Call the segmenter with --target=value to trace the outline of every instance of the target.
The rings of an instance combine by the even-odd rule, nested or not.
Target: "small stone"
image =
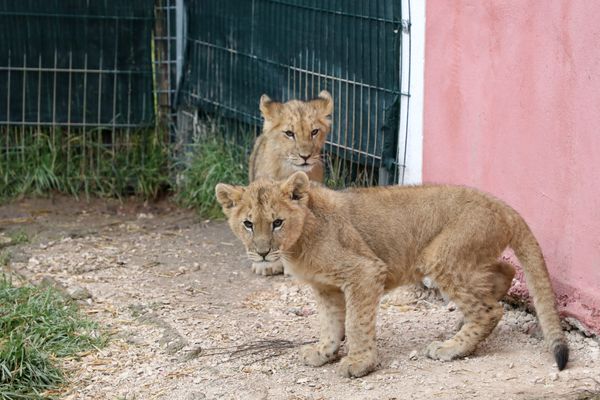
[[[552,381],[556,381],[560,378],[559,377],[558,373],[554,372],[549,375],[549,379]]]
[[[427,277],[424,277],[422,281],[423,285],[430,289],[435,287],[435,283],[434,282],[431,278]]]
[[[372,390],[374,389],[374,385],[370,383],[364,382],[363,383],[363,389],[366,390]]]
[[[191,392],[186,395],[185,400],[198,400],[205,399],[206,397],[206,395],[204,393],[195,391],[193,392]]]
[[[510,363],[508,366],[509,370],[510,369],[514,368],[514,363]]]
[[[298,384],[305,384],[309,382],[309,379],[307,378],[300,378],[295,382]]]
[[[92,296],[90,292],[86,288],[79,286],[74,285],[76,286],[71,286],[67,287],[66,292],[72,300],[86,300],[91,298]]]
[[[532,383],[537,384],[541,383],[543,382],[543,378],[539,377],[536,377],[532,379]]]
[[[448,311],[452,311],[451,312],[456,310],[456,308],[457,308],[455,303],[451,301],[449,302],[448,303],[446,307]]]
[[[412,360],[417,360],[418,356],[418,352],[415,350],[413,350],[409,355],[409,359]]]

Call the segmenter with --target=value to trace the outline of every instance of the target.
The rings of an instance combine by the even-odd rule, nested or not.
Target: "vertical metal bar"
[[[176,0],[176,85],[178,85],[181,80],[184,57],[185,31],[184,25],[185,23],[185,17],[184,0]],[[179,88],[175,87],[175,91]]]
[[[407,27],[400,27],[400,58],[399,62],[400,66],[399,76],[400,88],[400,102],[398,124],[398,148],[397,152],[398,168],[398,175],[400,184],[404,183],[404,179],[406,164],[406,158],[408,127],[409,88],[409,83],[410,77],[409,73],[410,41],[410,36]],[[410,5],[409,0],[402,0],[401,16],[403,21],[410,21],[404,17],[410,18]]]
[[[287,96],[284,97],[288,99],[289,99],[291,95],[292,74],[293,73],[292,69],[288,66],[287,71]]]
[[[344,120],[344,138],[343,145],[344,143],[343,152],[343,157],[346,161],[348,158],[347,154],[349,145],[348,141],[349,121],[348,122],[349,116],[349,86],[348,82],[349,80],[348,69],[346,69],[346,75],[344,84],[345,88],[345,98],[344,103],[345,107]],[[346,40],[346,65],[349,65],[348,55],[349,57],[347,44],[349,43]],[[343,73],[340,73],[340,78],[343,78]],[[340,85],[342,84],[342,80],[340,80]],[[352,162],[349,163],[352,165]]]
[[[296,97],[297,95],[296,85],[297,83],[297,76],[296,78],[297,72],[297,68],[296,58],[294,57],[292,61],[293,78],[292,79],[292,97]]]
[[[57,81],[57,69],[58,57],[57,50],[55,47],[54,52],[54,69],[53,74],[52,107],[52,136],[53,144],[56,144],[56,133],[55,135],[56,127],[56,103]]]
[[[336,146],[336,156],[339,160],[340,156],[341,147],[339,145],[343,145],[341,136],[342,122],[342,84],[341,80],[335,78],[335,68],[332,62],[331,68],[332,68],[331,74],[334,86],[336,82],[338,87],[337,92],[338,99],[337,100],[339,113],[338,111],[337,137],[337,142],[338,146]]]
[[[166,15],[167,30],[165,36],[167,44],[167,52],[166,59],[160,61],[167,62],[167,88],[168,92],[166,96],[168,104],[162,106],[167,106],[168,109],[170,109],[171,101],[172,80],[171,71],[172,66],[171,63],[172,58],[171,55],[171,19],[170,2],[169,0],[165,0],[165,3],[168,7],[162,15]]]
[[[71,128],[71,115],[72,93],[72,51],[70,51],[69,54],[68,82],[68,95],[67,118],[67,135],[66,139],[67,145],[67,170],[70,170],[71,158],[71,142],[70,138]]]
[[[351,144],[347,147],[355,148],[355,139],[356,123],[355,125],[357,109],[356,104],[356,77],[354,74],[352,81],[352,93],[351,124],[352,128],[351,129]],[[354,152],[350,151],[350,164],[354,163]],[[360,153],[357,153],[357,165],[359,165],[361,156]],[[359,142],[358,148],[360,151],[363,142]]]
[[[86,144],[87,140],[86,135],[87,135],[86,128],[86,121],[87,99],[87,94],[88,60],[88,55],[89,54],[85,53],[84,58],[84,68],[83,75],[84,73],[83,96],[82,123],[82,145],[83,147],[81,152],[82,158],[80,164],[80,173],[85,181],[85,185],[86,195],[88,192],[88,182],[85,176],[85,169],[87,150]]]
[[[360,115],[359,116],[359,120],[358,124],[359,128],[359,143],[363,144],[362,143],[363,139],[363,133],[364,129],[363,120],[365,112],[364,111],[364,89],[363,85],[360,85],[359,94],[359,104],[360,106],[358,111]],[[368,156],[365,160],[365,165],[366,167],[368,160]],[[368,149],[368,142],[367,144],[367,151]],[[368,139],[368,135],[367,133],[367,137]],[[359,154],[359,158],[360,160],[360,156]],[[369,90],[371,89],[366,89]]]
[[[306,51],[304,59],[305,60],[304,64],[304,74],[305,78],[304,79],[304,89],[305,87],[304,94],[304,98],[306,101],[309,97],[308,91],[309,65],[308,48],[306,48]]]
[[[26,52],[23,57],[23,68],[22,91],[22,118],[21,141],[21,149],[20,153],[21,157],[21,162],[25,163],[24,162],[25,136],[26,116],[25,117],[26,103],[26,84],[27,64],[26,60],[27,56]]]
[[[374,180],[374,173],[376,160],[377,150],[378,132],[380,131],[379,118],[378,119],[379,113],[379,91],[375,89],[374,119],[375,119],[374,123],[375,129],[374,128],[373,149],[372,166],[371,171],[370,184],[373,184]],[[380,169],[384,169],[381,162],[380,160]],[[369,143],[367,143],[367,152],[369,148]],[[368,165],[368,158],[365,163],[365,165]],[[380,159],[383,160],[383,155]]]
[[[37,129],[37,133],[38,141],[41,131],[41,92],[42,70],[42,59],[41,52],[38,57],[38,73],[37,108],[37,123],[36,127]]]
[[[97,150],[96,148],[97,156],[96,154],[97,163],[96,167],[97,171],[97,175],[100,176],[100,165],[102,142],[102,132],[101,128],[102,124],[101,115],[102,93],[102,88],[103,62],[103,50],[100,53],[99,67],[98,80],[98,95],[97,99],[98,103],[97,114],[97,125],[96,129],[97,139]]]
[[[129,149],[131,137],[130,134],[131,128],[131,103],[132,89],[131,76],[132,72],[130,68],[128,71],[128,80],[127,103],[127,118],[126,139],[126,143],[127,149]],[[126,166],[129,167],[130,156],[130,152],[126,150]]]
[[[6,105],[7,123],[6,127],[7,131],[6,138],[6,156],[7,168],[9,161],[9,139],[11,134],[10,129],[10,115],[11,93],[11,69],[12,71],[11,62],[11,52],[9,49],[8,55],[8,59],[7,82],[7,101]]]
[[[117,88],[118,66],[118,42],[119,32],[119,21],[117,18],[115,25],[115,41],[114,56],[112,72],[113,76],[113,96],[112,119],[111,144],[111,157],[114,163],[115,158],[116,136],[117,105]]]
[[[383,163],[383,145],[378,152],[378,142],[382,144],[380,135],[384,135],[381,128],[384,121],[379,119],[381,108],[379,104],[379,89],[375,89],[375,98],[374,127],[375,125],[374,133],[372,154],[373,154],[370,172],[370,184],[374,184],[374,175],[377,163],[381,177],[381,171],[385,170]],[[383,42],[379,37],[380,29],[382,22],[372,19],[370,35],[374,40],[376,52],[375,58],[377,62],[373,79],[376,86],[380,87],[382,73],[385,74],[385,62],[381,63],[381,54],[384,53],[385,46]],[[380,9],[381,1],[372,3],[373,9],[372,16],[377,17],[386,13],[380,13]],[[387,181],[378,180],[378,184],[387,184]],[[381,154],[381,157],[378,162],[376,155]],[[368,158],[365,164],[368,165]]]

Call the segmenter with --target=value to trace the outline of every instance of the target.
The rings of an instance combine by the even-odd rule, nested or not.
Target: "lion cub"
[[[349,352],[339,363],[339,374],[349,377],[360,377],[375,369],[377,362],[375,333],[377,309],[382,293],[400,285],[418,282],[427,275],[458,305],[464,316],[462,327],[454,336],[443,342],[433,342],[426,349],[426,355],[433,359],[448,360],[469,355],[490,333],[502,317],[503,308],[499,301],[510,287],[515,272],[511,266],[499,260],[501,252],[509,245],[522,263],[544,335],[553,352],[558,368],[564,369],[569,353],[554,303],[554,295],[539,245],[525,222],[515,210],[491,196],[466,187],[452,186],[377,187],[336,192],[310,182],[306,173],[298,172],[281,182],[258,180],[245,187],[217,184],[216,194],[232,230],[241,239],[251,257],[270,261],[283,260],[287,270],[312,286],[318,302],[321,328],[319,342],[301,349],[301,358],[307,365],[318,366],[334,361],[344,335]]]
[[[333,110],[333,100],[328,91],[324,90],[319,93],[318,98],[308,101],[292,100],[282,103],[271,100],[266,94],[260,97],[260,110],[264,119],[263,132],[256,140],[249,161],[249,182],[261,178],[279,180],[288,178],[293,172],[302,171],[307,173],[310,179],[319,182],[323,182],[324,170],[321,158],[321,152],[331,128],[331,117]],[[252,269],[255,273],[265,275],[279,274],[283,272],[283,265],[279,260],[272,263],[261,260],[252,264]]]

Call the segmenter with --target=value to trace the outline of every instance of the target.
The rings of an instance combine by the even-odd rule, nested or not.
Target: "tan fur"
[[[321,151],[331,128],[331,116],[333,109],[333,101],[330,94],[326,90],[319,92],[319,97],[309,101],[291,100],[285,103],[281,103],[271,100],[267,95],[263,95],[260,100],[260,110],[264,120],[262,135],[257,138],[250,157],[249,174],[249,182],[262,178],[279,180],[288,178],[292,173],[299,171],[305,171],[311,180],[323,182],[323,167],[321,159]],[[289,137],[285,132],[292,132],[294,137]],[[319,130],[315,136],[311,135],[314,130]]]
[[[321,158],[321,152],[331,128],[331,116],[333,109],[333,101],[328,91],[320,91],[318,98],[308,101],[292,100],[282,103],[271,100],[267,95],[263,95],[260,100],[260,110],[264,119],[263,132],[256,140],[249,161],[249,182],[262,178],[278,180],[286,179],[295,172],[300,171],[306,172],[311,180],[323,182],[324,170]],[[284,270],[283,264],[279,260],[272,263],[261,261],[252,263],[252,269],[255,273],[265,275],[281,274]],[[285,132],[292,132],[294,137],[289,137]],[[314,130],[318,130],[317,134],[313,135]],[[307,157],[306,161],[302,156]]]
[[[497,259],[506,247],[512,247],[523,265],[543,332],[553,349],[559,368],[563,368],[568,358],[568,350],[554,303],[554,294],[539,246],[524,220],[511,208],[499,200],[470,188],[453,186],[378,187],[337,192],[310,183],[305,173],[296,173],[284,182],[260,180],[244,188],[218,184],[215,191],[233,231],[242,240],[251,258],[262,252],[270,260],[282,259],[287,270],[313,287],[319,305],[321,329],[319,344],[305,347],[300,354],[306,364],[317,366],[333,361],[345,334],[349,353],[340,361],[339,372],[344,376],[362,376],[373,370],[377,362],[375,332],[377,307],[383,293],[398,286],[418,282],[428,275],[448,297],[456,303],[464,315],[464,322],[456,335],[443,342],[432,342],[425,353],[433,359],[448,360],[469,355],[490,333],[502,317],[503,309],[499,301],[509,289],[515,269]],[[243,220],[253,223],[252,230],[245,229]],[[275,230],[273,222],[279,218],[284,222]]]

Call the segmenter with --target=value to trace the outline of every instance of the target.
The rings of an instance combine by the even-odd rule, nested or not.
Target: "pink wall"
[[[427,0],[426,31],[423,178],[425,182],[445,182],[470,185],[491,192],[515,207],[527,220],[542,246],[563,314],[574,316],[600,333],[600,1],[566,0],[539,1],[535,0],[466,1]]]

